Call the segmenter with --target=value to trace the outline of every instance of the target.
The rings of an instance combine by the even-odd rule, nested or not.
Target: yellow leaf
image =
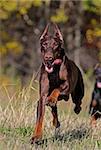
[[[26,14],[27,13],[27,9],[23,7],[21,7],[19,11],[21,15],[22,14]]]
[[[51,16],[51,21],[58,23],[61,22],[66,22],[68,20],[68,16],[65,15],[64,9],[58,9],[57,12],[57,14],[53,16]]]
[[[1,29],[0,34],[1,39],[5,40],[9,40],[10,38],[7,32],[3,30],[2,31]]]
[[[6,45],[6,47],[8,50],[9,51],[16,54],[20,53],[23,49],[22,45],[18,42],[16,41],[10,41],[12,42],[7,42]]]
[[[0,54],[1,56],[6,54],[7,52],[7,50],[5,46],[1,45],[0,46]]]
[[[17,7],[17,1],[13,0],[6,0],[1,3],[3,8],[8,11],[14,11]]]
[[[95,19],[91,19],[91,24],[95,26],[96,24],[97,26],[97,20]]]
[[[9,13],[7,13],[7,12],[0,9],[0,19],[7,19],[9,15]]]
[[[92,2],[95,6],[100,8],[101,10],[101,0],[92,0]]]
[[[33,0],[33,5],[37,7],[40,7],[42,4],[42,0]]]
[[[101,37],[101,29],[97,28],[96,28],[94,32],[95,36],[100,37]]]
[[[11,80],[10,82],[10,78],[4,75],[1,75],[0,78],[0,83],[1,85],[5,85],[10,84]]]

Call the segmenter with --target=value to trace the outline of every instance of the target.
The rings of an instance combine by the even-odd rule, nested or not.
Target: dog
[[[92,93],[91,104],[90,102],[89,112],[91,116],[91,124],[92,126],[96,126],[96,120],[99,118],[101,118],[101,64],[100,63],[96,65],[94,69],[94,72],[96,80],[95,82],[94,89]]]
[[[54,26],[54,34],[53,36],[49,36],[49,31],[48,33],[49,28],[49,24],[48,24],[45,29],[40,39],[41,51],[42,59],[42,63],[40,77],[39,83],[40,85],[40,98],[38,102],[37,111],[37,117],[35,129],[34,133],[31,140],[31,143],[38,141],[41,137],[42,139],[42,132],[43,122],[45,111],[45,105],[47,105],[51,107],[51,110],[53,118],[53,125],[54,125],[56,129],[60,127],[60,123],[58,119],[57,108],[57,102],[63,99],[68,102],[69,96],[71,94],[73,102],[75,105],[75,106],[74,110],[76,114],[79,114],[81,110],[81,107],[82,99],[84,95],[84,85],[82,75],[79,69],[73,61],[69,60],[65,53],[64,49],[62,47],[63,42],[63,38],[61,33],[57,25],[55,23]]]

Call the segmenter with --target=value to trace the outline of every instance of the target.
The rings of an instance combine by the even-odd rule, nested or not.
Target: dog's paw
[[[32,137],[30,141],[31,144],[37,144],[41,139],[41,137]]]
[[[60,91],[58,89],[54,89],[48,98],[48,103],[47,101],[48,105],[53,106],[55,106],[58,100],[58,95],[59,97]]]
[[[36,142],[35,136],[34,138],[33,136],[30,140],[30,143],[33,144]]]
[[[76,114],[79,114],[81,110],[81,106],[75,106],[74,111]]]
[[[60,125],[57,129],[56,127],[55,130],[54,134],[55,138],[58,138],[60,136],[61,130],[60,129]]]
[[[91,117],[90,124],[92,128],[95,128],[97,125],[96,117],[94,115],[92,116]]]

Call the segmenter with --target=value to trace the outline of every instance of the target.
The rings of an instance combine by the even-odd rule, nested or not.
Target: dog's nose
[[[52,61],[47,60],[49,61],[46,62],[48,68],[51,68],[52,66]]]
[[[45,61],[47,65],[51,66],[53,62],[53,57],[45,57]]]

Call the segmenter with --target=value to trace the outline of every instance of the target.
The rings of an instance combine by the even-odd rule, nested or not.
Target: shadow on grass
[[[80,126],[80,127],[73,129],[70,130],[64,133],[65,134],[59,133],[54,135],[53,137],[45,138],[39,141],[35,142],[35,145],[38,146],[43,146],[48,147],[46,146],[50,143],[62,143],[71,142],[75,140],[79,140],[80,141],[89,136],[91,132],[91,129],[88,128],[84,126]],[[2,134],[7,136],[5,137],[16,137],[20,138],[20,139],[23,143],[28,143],[27,142],[30,143],[28,141],[26,142],[26,140],[27,140],[31,137],[31,134],[33,129],[30,127],[22,128],[22,127],[11,129],[13,128],[0,127],[0,133]]]
[[[48,143],[51,142],[51,143],[58,142],[64,143],[69,142],[71,142],[75,140],[80,140],[81,141],[85,138],[86,138],[90,135],[91,131],[92,130],[86,127],[84,128],[85,127],[80,127],[72,130],[68,130],[70,131],[63,133],[65,134],[59,134],[49,138],[46,138],[36,142],[36,145],[46,145],[46,147]]]

